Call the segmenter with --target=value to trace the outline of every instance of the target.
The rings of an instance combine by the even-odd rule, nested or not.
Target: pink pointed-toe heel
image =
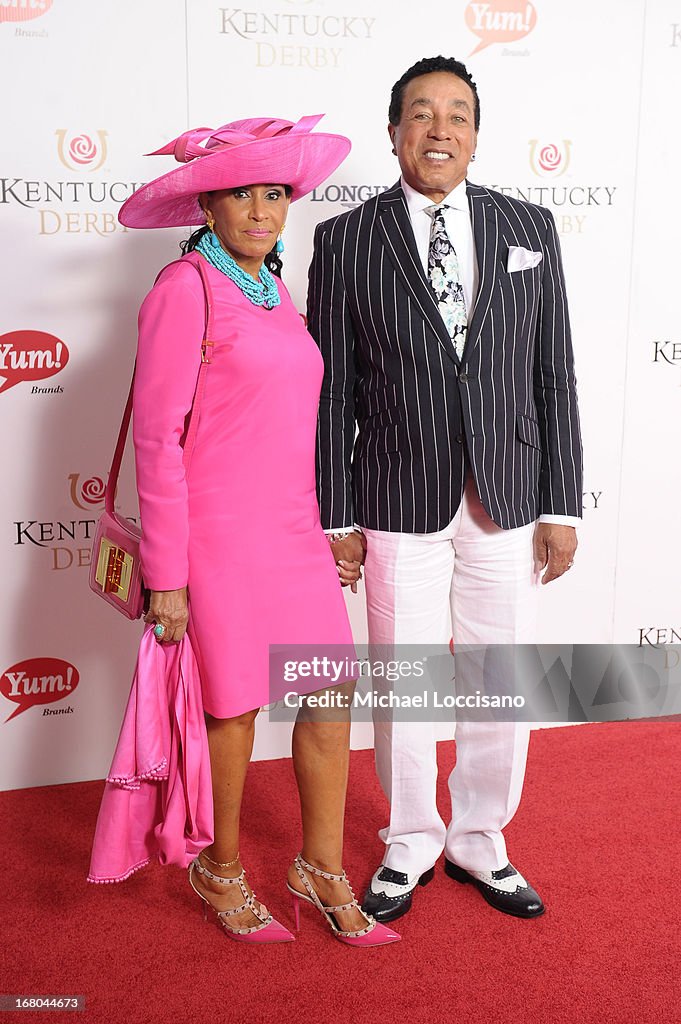
[[[195,858],[189,866],[189,881],[192,888],[202,900],[204,920],[207,920],[209,908],[216,916],[216,922],[228,937],[238,941],[257,943],[267,943],[293,941],[295,937],[269,913],[264,905],[258,903],[255,898],[255,893],[249,894],[244,881],[246,872],[242,871],[236,878],[225,878],[212,873]],[[238,907],[224,911],[218,911],[194,884],[193,875],[194,871],[221,885],[238,885],[244,900]],[[249,909],[260,923],[251,927],[243,928],[234,928],[230,926],[227,919]]]
[[[295,889],[287,882],[287,887],[291,895],[296,931],[300,931],[300,903],[304,902],[313,905],[322,915],[329,925],[334,936],[340,941],[346,944],[359,947],[380,946],[398,941],[402,938],[397,932],[376,920],[361,909],[344,871],[340,875],[326,872],[308,863],[299,854],[294,861],[294,867],[307,893],[302,893]],[[336,906],[324,906],[321,901],[309,878],[308,873],[320,876],[329,880],[346,883],[352,899],[346,903]],[[356,931],[344,931],[339,929],[333,913],[349,910],[354,907],[358,909],[367,922],[366,927]]]

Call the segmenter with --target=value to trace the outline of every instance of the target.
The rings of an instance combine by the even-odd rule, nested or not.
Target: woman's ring
[[[166,631],[166,627],[163,624],[159,623],[155,625],[153,632],[156,638],[160,640],[164,635]]]

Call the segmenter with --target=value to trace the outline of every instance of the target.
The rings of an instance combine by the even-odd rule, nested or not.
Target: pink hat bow
[[[273,118],[269,119],[259,118],[232,122],[217,129],[203,127],[186,131],[175,139],[147,155],[174,155],[177,162],[186,163],[196,158],[212,154],[226,147],[233,147],[265,139],[288,135],[309,133],[325,115],[321,114],[304,116],[296,122]]]

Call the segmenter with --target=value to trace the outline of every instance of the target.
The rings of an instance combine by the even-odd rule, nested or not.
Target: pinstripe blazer
[[[452,520],[461,501],[467,460],[485,510],[504,529],[529,524],[541,513],[581,515],[581,446],[568,313],[558,240],[552,215],[548,210],[466,183],[479,271],[479,288],[461,361],[457,357],[419,257],[403,192],[399,183],[384,193],[317,227],[309,277],[308,324],[325,360],[318,426],[317,475],[322,525],[337,530],[354,522],[371,529],[416,533],[440,531]],[[520,246],[543,254],[537,268],[507,272],[508,246]]]

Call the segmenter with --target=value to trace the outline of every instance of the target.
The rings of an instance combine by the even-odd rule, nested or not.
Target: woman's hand
[[[330,541],[330,546],[334,556],[340,581],[343,587],[350,586],[353,593],[357,593],[357,582],[362,579],[361,567],[365,559],[366,551],[366,539],[362,533],[356,531],[337,541]]]
[[[353,593],[357,593],[357,582],[362,579],[361,564],[359,561],[348,561],[342,560],[337,563],[337,570],[342,587],[350,586]]]
[[[165,626],[165,633],[158,640],[164,643],[179,642],[185,634],[188,620],[187,587],[178,590],[168,591],[150,591],[149,611],[143,620],[147,623],[156,623]]]

